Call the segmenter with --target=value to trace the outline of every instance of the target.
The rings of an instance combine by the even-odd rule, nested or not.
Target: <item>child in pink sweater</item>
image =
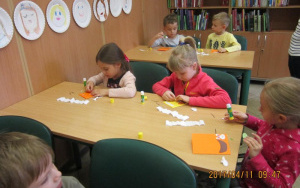
[[[96,61],[101,71],[99,74],[92,77],[88,79],[86,87],[86,92],[90,92],[94,96],[104,96],[113,97],[130,98],[135,96],[136,92],[135,80],[136,80],[135,76],[130,72],[130,67],[128,59],[121,49],[114,43],[108,43],[101,48],[98,53],[96,57]],[[105,88],[95,88],[95,86],[102,83],[107,87]]]
[[[226,108],[226,104],[232,102],[227,92],[218,86],[213,80],[213,79],[203,72],[197,58],[195,40],[191,37],[186,37],[182,43],[183,45],[178,46],[173,50],[169,60],[167,66],[173,73],[169,76],[158,82],[154,84],[152,88],[155,93],[161,96],[164,100],[169,101],[181,101],[186,103],[192,106],[197,106],[213,108]]]
[[[242,163],[241,171],[245,174],[248,172],[248,177],[243,177],[240,182],[241,187],[292,187],[300,172],[300,88],[300,79],[289,77],[274,80],[266,84],[261,93],[260,100],[261,105],[260,110],[264,119],[264,121],[250,115],[240,112],[233,112],[234,120],[230,120],[240,123],[258,132],[252,136],[254,137],[247,137],[243,140],[248,146],[248,150]],[[228,113],[224,118],[229,121]]]

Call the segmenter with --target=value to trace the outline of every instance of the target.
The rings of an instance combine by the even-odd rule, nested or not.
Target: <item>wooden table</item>
[[[231,171],[235,170],[240,143],[242,130],[242,125],[233,123],[227,123],[222,120],[227,109],[218,109],[202,108],[198,107],[196,112],[191,110],[191,106],[186,105],[173,109],[165,104],[157,94],[146,93],[147,99],[143,105],[140,101],[140,93],[138,92],[134,98],[127,99],[115,98],[114,103],[110,103],[110,99],[107,97],[100,98],[95,101],[89,98],[89,104],[74,104],[56,101],[59,97],[72,98],[80,100],[85,100],[78,95],[84,91],[83,84],[63,82],[40,93],[15,104],[7,108],[0,111],[0,115],[16,115],[25,116],[40,121],[49,127],[54,135],[89,144],[93,144],[99,140],[111,138],[125,138],[138,139],[138,132],[143,132],[143,140],[160,146],[170,151],[184,160],[194,169],[206,172],[213,171]],[[230,164],[227,168],[220,163],[222,155],[203,155],[193,154],[191,142],[192,133],[216,133],[214,132],[228,134],[231,155],[224,155]],[[180,114],[189,116],[189,121],[195,121],[204,120],[205,126],[181,127],[182,126],[169,127],[165,125],[165,120],[175,121],[179,120],[169,115],[165,114],[157,110],[158,106],[172,110],[177,110]],[[232,105],[233,110],[246,111],[246,106],[236,105]],[[224,183],[227,179],[223,179],[218,182]]]
[[[198,54],[198,59],[202,67],[207,67],[221,70],[225,70],[233,72],[242,72],[242,79],[240,95],[240,104],[247,105],[248,97],[250,82],[251,74],[251,70],[253,65],[254,55],[254,51],[240,51],[229,53],[212,53],[210,49],[203,49],[205,53],[210,55],[204,55]],[[156,50],[160,47],[153,48],[151,49],[146,46],[138,46],[126,52],[126,54],[131,61],[141,61],[157,63],[165,64],[168,62],[170,54],[171,54],[172,50],[164,51],[160,51]]]

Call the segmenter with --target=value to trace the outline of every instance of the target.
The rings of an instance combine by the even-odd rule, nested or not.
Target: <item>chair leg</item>
[[[82,168],[81,157],[80,149],[79,148],[79,144],[75,142],[72,142],[72,146],[74,154],[74,159],[77,169],[81,169]]]

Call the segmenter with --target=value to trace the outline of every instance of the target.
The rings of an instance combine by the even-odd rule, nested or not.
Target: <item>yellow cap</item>
[[[147,100],[147,96],[144,96],[144,99]]]
[[[200,52],[203,52],[203,49],[200,49]]]
[[[112,97],[110,100],[111,103],[114,103],[114,99]]]
[[[138,139],[143,139],[143,132],[139,132],[138,135]]]

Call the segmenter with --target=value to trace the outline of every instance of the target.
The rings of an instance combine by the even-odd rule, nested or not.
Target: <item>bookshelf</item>
[[[199,15],[202,11],[206,11],[208,14],[205,30],[197,30],[194,22],[194,28],[179,28],[178,33],[185,35],[195,36],[201,39],[201,48],[205,48],[206,41],[209,34],[212,33],[211,28],[212,17],[213,15],[223,11],[228,13],[232,17],[234,13],[247,15],[251,13],[257,17],[256,23],[258,24],[258,11],[260,16],[260,31],[257,24],[256,30],[250,28],[246,29],[245,25],[240,29],[233,28],[234,24],[232,21],[227,30],[233,34],[245,36],[248,41],[248,50],[255,51],[255,55],[252,73],[252,79],[264,80],[286,76],[289,76],[288,63],[288,50],[291,36],[297,26],[300,15],[300,0],[289,0],[287,6],[280,6],[280,3],[287,2],[284,0],[274,0],[275,3],[270,6],[261,7],[261,4],[254,7],[247,3],[264,2],[264,0],[216,0],[201,0],[200,6],[197,5],[199,0],[171,0],[167,0],[168,9],[172,12],[176,13],[186,11],[193,11],[193,15]],[[263,14],[268,14],[268,29],[264,29]],[[187,4],[187,3],[197,3],[195,8],[193,4]],[[270,0],[266,3],[272,3],[274,1]],[[177,4],[180,1],[182,4]],[[254,16],[253,18],[253,25],[254,23]]]

